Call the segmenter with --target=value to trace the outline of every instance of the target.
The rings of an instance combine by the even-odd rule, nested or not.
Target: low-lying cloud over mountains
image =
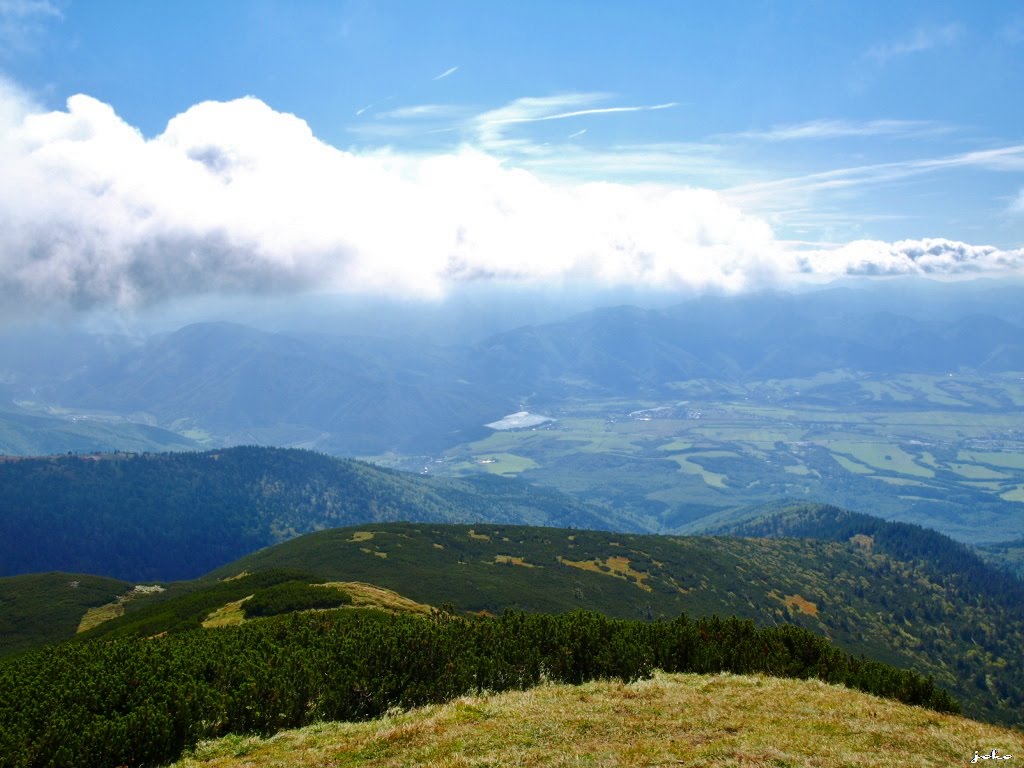
[[[255,97],[197,104],[171,120],[162,134],[148,139],[106,104],[83,94],[71,97],[65,111],[43,112],[11,83],[0,83],[0,299],[9,312],[47,312],[100,307],[138,308],[169,299],[216,293],[288,293],[312,290],[439,298],[460,282],[485,281],[530,285],[576,283],[737,291],[817,277],[908,274],[943,276],[1022,273],[1024,249],[1007,250],[940,239],[895,242],[860,241],[826,250],[795,250],[776,237],[766,220],[746,214],[712,190],[660,185],[560,181],[541,177],[468,144],[443,154],[419,155],[392,151],[346,152],[320,141],[301,118],[276,111]]]

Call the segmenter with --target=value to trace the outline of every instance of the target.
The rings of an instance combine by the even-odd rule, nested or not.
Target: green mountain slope
[[[865,547],[900,560],[920,563],[933,578],[947,581],[964,594],[983,593],[999,603],[1011,608],[1019,607],[1024,596],[1024,584],[1003,570],[993,568],[978,554],[963,544],[935,531],[918,525],[886,521],[873,516],[841,509],[831,505],[801,504],[778,504],[717,515],[698,522],[694,527],[703,533],[761,537],[812,538],[826,541],[845,542],[857,537]]]
[[[237,448],[205,453],[67,456],[0,461],[0,494],[6,509],[0,520],[0,575],[56,570],[93,573],[134,580],[193,578],[242,555],[308,531],[366,522],[396,520],[459,522],[488,520],[496,522],[610,528],[599,508],[589,507],[555,491],[534,488],[516,480],[487,476],[459,479],[420,477],[306,451],[262,448]]]
[[[210,575],[222,579],[277,569],[301,570],[320,581],[361,581],[391,589],[418,602],[436,605],[449,602],[460,611],[499,613],[507,608],[556,612],[585,608],[616,617],[646,619],[678,616],[736,615],[765,624],[795,624],[829,638],[850,652],[929,674],[960,697],[969,713],[1005,722],[1019,722],[1024,698],[1024,669],[1018,649],[1024,645],[1024,602],[993,581],[966,579],[936,554],[904,558],[875,549],[869,534],[855,534],[845,541],[652,536],[492,525],[383,524],[317,532],[250,555]],[[124,618],[97,627],[89,636],[150,635],[195,623],[176,624],[172,589],[166,595],[129,605]],[[187,588],[198,591],[233,582],[203,581]]]
[[[43,573],[0,578],[0,656],[12,654],[49,643],[59,642],[74,635],[86,610],[109,603],[131,586],[118,580],[86,575],[63,573]]]
[[[1004,543],[978,546],[979,555],[986,561],[1003,568],[1017,575],[1020,579],[1024,580],[1024,539]]]
[[[71,451],[76,453],[123,450],[134,451],[150,451],[193,450],[200,447],[198,443],[175,432],[143,424],[130,423],[119,418],[104,418],[78,415],[63,417],[48,416],[19,410],[0,410],[0,455],[38,456]]]

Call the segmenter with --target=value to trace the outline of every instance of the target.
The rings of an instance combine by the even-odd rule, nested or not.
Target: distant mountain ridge
[[[672,383],[694,378],[739,382],[770,378],[789,378],[842,369],[872,373],[1024,370],[1024,327],[1003,317],[976,312],[948,320],[922,319],[882,310],[856,292],[834,290],[797,296],[770,293],[739,298],[707,296],[661,310],[623,306],[593,310],[559,321],[504,331],[471,345],[443,346],[410,339],[344,335],[341,331],[274,333],[226,322],[198,323],[146,339],[86,336],[46,342],[70,360],[65,368],[30,354],[29,343],[0,345],[9,358],[0,379],[8,395],[75,409],[144,414],[156,425],[219,445],[252,443],[312,447],[346,455],[368,455],[392,450],[430,452],[485,434],[482,426],[518,409],[524,401],[549,402],[568,397],[672,395]]]
[[[131,421],[127,418],[105,418],[101,416],[78,416],[73,418],[30,411],[26,409],[0,408],[0,453],[23,456],[38,456],[69,452],[84,453],[99,451],[187,451],[203,448],[197,441],[170,430]]]
[[[0,498],[4,499],[5,513],[0,520],[0,575],[59,570],[139,580],[192,578],[252,551],[310,531],[337,526],[393,520],[448,522],[480,521],[604,528],[611,527],[602,509],[583,504],[553,490],[532,487],[520,481],[485,475],[463,479],[428,478],[384,469],[361,462],[292,449],[241,447],[201,453],[65,456],[0,461]]]
[[[196,323],[155,340],[60,387],[54,394],[62,401],[88,408],[119,409],[150,413],[161,423],[208,432],[228,442],[318,446],[349,454],[445,444],[454,428],[464,440],[472,429],[483,434],[482,424],[513,407],[515,401],[489,394],[483,382],[470,383],[473,376],[462,358],[418,346],[368,342],[360,338],[300,338],[286,334],[269,333],[233,323]]]
[[[1003,605],[1015,610],[1024,610],[1024,583],[1005,569],[994,567],[965,545],[931,529],[908,523],[887,521],[867,514],[841,509],[832,505],[800,504],[781,504],[737,513],[718,515],[701,521],[690,527],[702,535],[723,535],[747,537],[805,538],[846,543],[861,536],[872,550],[906,562],[921,562],[933,577],[949,581],[965,591],[983,591]]]
[[[596,310],[558,323],[506,332],[479,345],[495,371],[516,362],[523,387],[530,381],[573,389],[565,383],[580,380],[609,394],[633,394],[661,391],[666,384],[689,378],[713,378],[731,380],[801,377],[838,369],[872,372],[919,372],[942,373],[961,367],[995,371],[1024,370],[1024,329],[998,317],[975,315],[950,322],[922,321],[888,313],[831,312],[811,301],[803,303],[791,297],[748,297],[742,302],[710,296],[663,310],[644,310],[628,307]]]

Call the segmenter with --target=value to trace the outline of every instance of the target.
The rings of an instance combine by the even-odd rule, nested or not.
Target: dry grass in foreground
[[[1024,761],[1024,733],[897,703],[821,682],[732,675],[661,675],[629,685],[601,681],[577,686],[554,685],[491,696],[470,697],[362,723],[327,723],[281,733],[269,739],[234,736],[200,744],[193,756],[176,764],[176,768],[311,768],[315,766],[681,766],[742,766],[746,768],[858,768],[906,765],[946,768],[969,765],[976,752],[1013,755],[1013,762]]]

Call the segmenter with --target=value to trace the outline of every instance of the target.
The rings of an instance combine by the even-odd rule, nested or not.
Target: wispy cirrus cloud
[[[364,120],[347,126],[345,130],[366,140],[389,140],[415,137],[426,144],[430,135],[438,137],[434,144],[436,151],[446,151],[465,144],[504,158],[513,159],[522,167],[566,179],[591,180],[624,177],[637,181],[730,185],[751,177],[724,155],[719,142],[653,142],[604,146],[597,144],[584,149],[576,139],[588,133],[588,127],[581,127],[559,139],[552,137],[542,141],[529,131],[529,125],[576,118],[594,118],[667,110],[678,105],[674,102],[626,106],[606,104],[614,97],[607,93],[588,92],[539,97],[522,97],[485,111],[468,105],[429,103],[411,105],[374,113],[374,120]]]
[[[821,191],[845,189],[883,184],[939,171],[960,168],[973,168],[999,172],[1024,172],[1024,144],[974,151],[939,157],[871,164],[837,169],[780,179],[737,186],[725,191],[727,197],[737,203],[775,200],[778,205],[791,204],[793,197]]]
[[[370,111],[374,110],[378,107],[386,103],[395,99],[395,96],[391,95],[383,98],[378,101],[366,105],[355,111],[355,116],[361,116]]]
[[[442,72],[436,76],[431,79],[435,81],[441,80],[450,76],[456,72],[460,68],[457,66],[453,66]]]
[[[921,121],[884,119],[859,122],[839,119],[820,119],[806,122],[777,126],[764,130],[754,130],[720,135],[720,139],[744,139],[776,142],[888,136],[900,138],[911,138],[948,133],[956,130],[951,126],[933,121]]]
[[[531,153],[518,157],[517,161],[521,166],[546,175],[564,179],[616,179],[655,184],[683,184],[696,187],[729,188],[750,180],[752,172],[749,167],[734,160],[726,148],[719,144],[702,142],[658,142],[584,146],[576,142],[568,142],[537,148]]]
[[[63,15],[59,8],[53,3],[48,0],[0,0],[0,18],[24,19],[46,17],[61,19]]]
[[[367,140],[390,141],[394,140],[418,138],[422,140],[428,135],[459,132],[461,123],[475,111],[466,106],[443,104],[416,104],[373,113],[357,123],[347,126],[346,131]],[[365,108],[356,114],[360,116],[366,112]]]
[[[1011,205],[1009,209],[1011,213],[1024,215],[1024,189],[1021,189],[1013,203]]]
[[[905,56],[925,52],[936,48],[952,45],[960,39],[965,31],[963,25],[958,23],[952,23],[941,26],[926,26],[918,27],[907,36],[875,45],[866,52],[866,57],[880,65],[884,64],[893,59]]]
[[[63,19],[63,14],[58,6],[48,0],[0,0],[0,59],[7,53],[22,53],[35,47],[48,22]]]
[[[464,115],[468,112],[465,108],[454,105],[438,104],[421,104],[398,108],[376,114],[377,119],[415,120],[449,118]]]
[[[678,102],[669,102],[650,105],[610,106],[597,106],[612,98],[611,94],[590,92],[586,93],[571,93],[542,97],[522,97],[497,108],[477,115],[472,122],[472,128],[480,145],[491,150],[513,150],[530,151],[535,147],[529,140],[508,138],[506,134],[510,127],[524,124],[589,116],[656,111],[676,107]]]
[[[554,111],[559,108],[568,105],[592,103],[608,97],[602,94],[572,94],[568,96],[540,97],[524,97],[498,109],[483,114],[479,118],[481,122],[491,125],[532,122],[562,119],[588,115],[607,114],[648,111],[666,109],[677,106],[676,101],[653,105],[597,107],[564,111]]]
[[[1017,15],[1006,22],[1000,30],[1000,36],[1008,42],[1015,44],[1024,42],[1024,15]]]

